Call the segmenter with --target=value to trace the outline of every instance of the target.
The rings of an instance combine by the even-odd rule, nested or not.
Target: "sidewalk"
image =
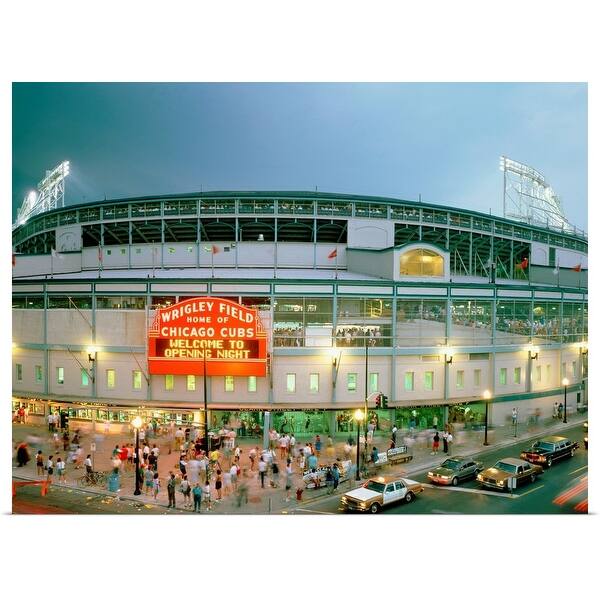
[[[285,501],[285,476],[281,467],[280,488],[261,488],[257,473],[249,470],[248,450],[252,447],[261,446],[261,439],[243,439],[238,442],[242,450],[241,469],[247,468],[249,476],[239,480],[248,486],[248,502],[237,507],[235,493],[223,497],[221,501],[212,503],[211,514],[260,514],[279,513],[287,509],[306,504],[327,494],[325,490],[304,490],[302,503],[296,501],[295,489],[304,485],[297,464],[293,461],[294,479],[290,503]],[[586,414],[570,416],[568,425],[551,419],[535,428],[526,429],[524,425],[519,425],[516,439],[512,426],[497,427],[488,431],[489,446],[483,447],[483,431],[457,431],[455,435],[456,442],[451,445],[450,453],[457,455],[470,455],[511,445],[516,441],[524,442],[529,439],[551,434],[584,422],[588,418]],[[157,499],[146,495],[133,496],[135,485],[133,471],[125,471],[121,478],[121,490],[115,493],[94,487],[83,487],[86,493],[137,501],[142,504],[167,506],[166,481],[169,471],[175,469],[180,454],[175,451],[168,453],[168,441],[159,437],[150,440],[150,447],[155,442],[160,449],[159,472],[163,484]],[[34,442],[30,444],[31,461],[24,467],[13,467],[13,477],[28,480],[37,479],[34,456],[38,449],[42,450],[46,458],[50,454],[65,456],[61,446],[57,453],[51,443],[47,428],[35,426],[14,424],[13,429],[13,457],[16,443],[28,438]],[[429,437],[421,436],[412,443],[413,460],[395,467],[382,468],[381,474],[409,476],[438,465],[446,458],[442,452],[432,457]],[[110,471],[110,454],[115,445],[132,442],[131,438],[123,434],[96,435],[95,470]],[[57,476],[53,475],[54,485],[70,488],[77,488],[76,479],[84,474],[84,469],[77,470],[68,464],[66,472],[67,484],[56,484]],[[389,447],[389,434],[375,437],[373,443],[381,452]],[[355,481],[347,481],[340,484],[338,495],[356,486]],[[337,458],[343,456],[344,441],[336,439],[335,445]],[[93,438],[91,434],[82,438],[83,449],[88,453]],[[183,495],[177,491],[176,497],[179,514],[183,509]],[[404,436],[398,431],[397,446],[403,444]],[[322,452],[320,464],[331,462]],[[211,481],[211,491],[213,499],[217,496]],[[354,445],[352,457],[354,461],[356,449]],[[285,461],[277,460],[282,468]],[[202,513],[207,514],[204,504]],[[326,434],[321,438],[326,441]],[[302,446],[302,438],[298,441]]]

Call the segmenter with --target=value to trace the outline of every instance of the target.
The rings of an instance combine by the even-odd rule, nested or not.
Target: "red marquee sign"
[[[203,375],[205,367],[207,375],[266,376],[267,339],[257,311],[223,298],[199,297],[186,300],[165,308],[159,308],[148,334],[148,361],[150,374]]]

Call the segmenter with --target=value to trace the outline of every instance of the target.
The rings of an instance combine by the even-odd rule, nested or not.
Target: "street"
[[[581,425],[576,425],[559,434],[579,442],[580,446],[574,456],[557,462],[533,483],[517,488],[514,494],[486,490],[474,481],[463,482],[458,487],[430,485],[427,478],[427,469],[406,477],[425,484],[425,489],[410,505],[400,502],[384,509],[382,514],[574,514],[572,507],[553,504],[553,499],[576,480],[587,475],[587,452],[583,446],[584,433]],[[310,502],[310,506],[292,507],[286,514],[341,514],[339,507],[340,495]],[[521,450],[529,445],[521,441],[510,446],[479,453],[476,458],[484,463],[484,468],[491,466],[498,460],[509,456],[518,457]],[[442,454],[439,458],[440,464],[446,457]]]

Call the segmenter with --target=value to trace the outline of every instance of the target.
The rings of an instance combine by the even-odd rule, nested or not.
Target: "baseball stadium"
[[[488,409],[490,424],[505,424],[516,407],[522,423],[533,415],[551,417],[555,403],[566,400],[567,414],[587,409],[587,237],[583,232],[548,219],[514,218],[426,202],[322,192],[207,191],[196,193],[116,199],[34,209],[34,198],[13,226],[12,337],[12,411],[24,406],[33,423],[57,409],[82,428],[108,422],[114,431],[126,430],[134,416],[181,425],[208,422],[209,428],[234,427],[240,436],[260,435],[268,428],[308,435],[321,432],[340,435],[353,430],[353,410],[366,406],[380,427],[424,429],[449,421],[479,428]]]

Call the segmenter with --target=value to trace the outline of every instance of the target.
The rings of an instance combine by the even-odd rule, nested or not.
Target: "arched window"
[[[431,250],[422,248],[412,250],[408,251],[401,255],[400,260],[400,275],[405,276],[420,276],[444,277],[444,258],[439,254]]]

